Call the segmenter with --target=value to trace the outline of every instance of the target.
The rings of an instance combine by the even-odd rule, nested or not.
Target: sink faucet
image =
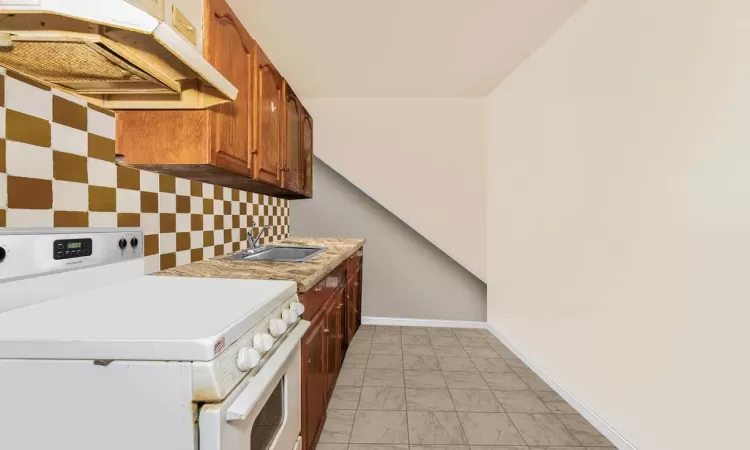
[[[255,221],[251,221],[251,229],[247,231],[247,237],[248,249],[256,250],[258,245],[257,245],[259,241],[263,235],[271,226],[269,225],[263,226],[259,231],[255,237],[252,236],[252,228],[256,227]]]

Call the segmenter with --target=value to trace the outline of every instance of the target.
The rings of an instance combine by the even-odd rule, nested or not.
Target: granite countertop
[[[301,245],[326,247],[325,251],[302,263],[236,260],[225,259],[228,255],[184,265],[159,272],[155,275],[166,276],[225,278],[278,280],[290,280],[296,282],[300,293],[306,291],[314,286],[328,274],[364,245],[366,239],[360,238],[327,238],[293,237],[273,242],[272,245]]]

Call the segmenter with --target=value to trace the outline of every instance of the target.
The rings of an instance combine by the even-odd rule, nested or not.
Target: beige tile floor
[[[369,326],[362,325],[348,350],[335,388],[317,450],[603,450],[616,448],[520,360],[486,330],[433,328]]]

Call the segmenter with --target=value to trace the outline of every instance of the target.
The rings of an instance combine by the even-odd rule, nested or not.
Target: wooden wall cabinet
[[[312,198],[313,189],[313,120],[311,115],[303,107],[301,114],[301,136],[300,140],[302,153],[301,158],[303,163],[302,172],[302,184],[301,191],[304,197]]]
[[[257,165],[255,173],[256,178],[272,185],[281,186],[282,164],[282,141],[284,118],[283,79],[266,55],[259,49],[258,65],[256,70],[259,88],[258,117],[258,138],[256,154]]]
[[[313,131],[313,125],[312,118],[303,106],[289,85],[285,82],[284,87],[286,126],[284,141],[283,177],[282,182],[283,187],[289,191],[296,192],[305,197],[312,197]]]
[[[285,110],[286,119],[285,142],[283,177],[283,187],[294,192],[302,192],[304,183],[304,167],[302,143],[302,110],[300,102],[285,82],[284,87],[286,101]]]
[[[251,154],[255,139],[254,127],[255,117],[255,81],[254,72],[257,59],[257,46],[224,0],[207,1],[205,49],[207,60],[238,88],[239,92],[235,101],[216,106],[209,111],[210,120],[209,127],[211,134],[209,144],[210,159],[213,164],[230,172],[248,176],[254,173]]]
[[[302,342],[302,450],[313,450],[322,430],[328,405],[339,373],[341,369],[346,349],[361,323],[361,273],[362,249],[325,277],[320,283],[300,296],[305,308],[303,319],[313,322]]]
[[[246,30],[225,0],[206,0],[204,14],[204,56],[239,89],[237,100],[204,110],[122,110],[117,113],[117,152],[123,155],[127,164],[144,169],[239,189],[287,198],[312,198],[312,167],[297,168],[309,159],[312,164],[312,121],[295,95],[290,114],[287,107],[286,82],[267,56]],[[289,175],[294,169],[296,176]],[[309,156],[302,155],[309,150]]]

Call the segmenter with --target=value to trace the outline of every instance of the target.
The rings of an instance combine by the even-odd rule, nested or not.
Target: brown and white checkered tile
[[[246,246],[246,234],[252,222],[258,226],[273,225],[261,242],[265,244],[289,235],[289,201],[267,196],[115,165],[115,124],[114,113],[96,107],[66,93],[46,87],[24,77],[0,69],[0,226],[73,227],[140,227],[144,233],[144,248],[147,273],[236,251]]]

